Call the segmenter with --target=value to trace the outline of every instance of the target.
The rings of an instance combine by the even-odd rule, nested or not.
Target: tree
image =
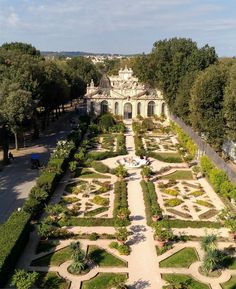
[[[93,65],[92,61],[84,57],[80,56],[81,57],[74,57],[70,60],[67,62],[68,66],[68,71],[69,75],[76,75],[81,81],[82,79],[81,86],[82,91],[81,95],[84,95],[86,92],[86,88],[87,86],[91,81],[92,78],[96,86],[97,85],[98,85],[101,75],[94,64]]]
[[[27,54],[35,56],[40,56],[40,51],[38,50],[30,44],[19,42],[13,42],[9,43],[5,43],[0,47],[6,50],[14,50],[22,53],[23,54]]]
[[[173,38],[168,40],[163,40],[155,42],[153,46],[152,52],[149,59],[149,65],[152,69],[153,74],[155,79],[154,85],[161,89],[168,104],[171,111],[174,111],[174,107],[177,93],[179,88],[180,83],[186,75],[192,72],[202,70],[207,67],[211,64],[217,62],[217,57],[214,49],[206,45],[198,50],[197,44],[190,39],[180,38]]]
[[[234,65],[233,65],[230,71],[230,74],[227,85],[225,89],[224,100],[223,107],[223,111],[226,125],[225,127],[226,131],[226,135],[229,140],[236,141],[236,113],[235,115],[236,107],[236,64]]]
[[[2,96],[0,100],[0,113],[2,117],[4,122],[8,124],[15,137],[15,147],[18,151],[19,146],[18,145],[18,135],[19,131],[23,128],[23,124],[27,119],[31,119],[32,115],[32,112],[34,108],[34,103],[32,98],[32,94],[28,91],[22,89],[18,83],[13,84],[5,83],[0,87],[0,92]]]
[[[109,131],[109,129],[115,125],[115,121],[112,115],[108,113],[107,113],[103,115],[99,118],[99,126],[101,129],[101,130],[105,132]]]
[[[224,91],[227,79],[227,71],[223,65],[212,65],[204,71],[200,73],[194,82],[193,86],[191,90],[191,94],[190,111],[191,111],[190,120],[193,127],[196,130],[206,138],[209,143],[217,149],[220,148],[224,139],[224,128],[223,105]]]
[[[15,273],[12,278],[11,285],[16,286],[17,289],[28,289],[32,288],[32,287],[35,283],[39,277],[39,274],[36,272],[34,272],[30,273],[24,270],[16,270]]]
[[[190,122],[189,115],[190,117],[190,110],[189,105],[191,97],[190,92],[195,79],[197,75],[197,72],[193,71],[195,72],[191,72],[183,77],[179,84],[179,86],[176,95],[176,99],[174,105],[174,110],[175,114],[185,121],[185,123],[189,124]]]

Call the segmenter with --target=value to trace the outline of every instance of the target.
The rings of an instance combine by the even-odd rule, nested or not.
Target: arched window
[[[108,112],[108,102],[105,100],[101,102],[101,114],[104,114]]]
[[[155,113],[155,102],[154,101],[150,101],[148,104],[147,115],[149,117],[154,115]]]
[[[140,101],[137,105],[137,115],[141,115],[141,104]]]
[[[118,115],[119,113],[119,103],[117,101],[115,104],[115,115]]]

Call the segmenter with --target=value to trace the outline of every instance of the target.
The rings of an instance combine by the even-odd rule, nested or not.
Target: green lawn
[[[190,265],[195,262],[199,260],[198,256],[194,248],[185,248],[183,249],[164,260],[160,262],[160,267],[163,268],[189,268]]]
[[[182,163],[183,161],[183,160],[180,154],[178,153],[158,153],[150,151],[149,153],[148,151],[148,154],[149,156],[154,158],[160,161],[168,163]]]
[[[110,283],[114,278],[118,277],[123,280],[125,281],[127,278],[127,274],[123,273],[98,273],[95,277],[88,281],[84,281],[82,284],[82,288],[80,289],[109,289],[113,287]]]
[[[192,172],[188,170],[178,170],[170,174],[166,175],[162,177],[161,178],[161,179],[176,180],[192,180],[193,178]]]
[[[37,287],[41,289],[69,289],[70,287],[70,282],[64,279],[54,272],[46,272],[48,273],[39,272],[39,278],[36,283]]]
[[[111,177],[107,175],[98,173],[91,170],[87,168],[81,168],[83,169],[78,169],[76,173],[76,177],[84,178],[101,179],[110,179]]]
[[[190,276],[182,274],[162,274],[162,279],[163,279],[169,282],[172,281],[179,282],[183,282],[187,280],[191,280],[191,284],[186,288],[190,289],[208,289],[212,288],[210,287],[206,284],[201,283],[197,281]],[[169,288],[166,286],[162,288]]]
[[[90,255],[91,259],[93,259],[99,266],[104,267],[127,267],[127,263],[120,259],[109,253],[105,250],[99,247],[94,245],[90,245],[89,248],[88,252]]]
[[[236,289],[236,276],[232,276],[230,280],[228,282],[221,284],[222,288],[225,289]]]
[[[71,257],[72,253],[70,248],[68,247],[67,247],[50,254],[32,261],[31,264],[33,266],[58,266],[66,261],[71,260]]]

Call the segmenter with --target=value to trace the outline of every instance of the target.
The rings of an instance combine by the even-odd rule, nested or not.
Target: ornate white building
[[[131,119],[137,117],[137,115],[144,117],[148,117],[154,115],[168,115],[168,110],[162,95],[160,91],[156,89],[147,89],[143,84],[139,83],[138,78],[134,77],[132,69],[124,68],[126,69],[120,69],[118,76],[112,76],[108,78],[105,74],[103,76],[98,87],[94,87],[93,79],[89,86],[88,84],[86,97],[87,103],[87,113],[94,113],[98,115],[103,113],[110,112],[116,115],[122,115],[126,119]]]

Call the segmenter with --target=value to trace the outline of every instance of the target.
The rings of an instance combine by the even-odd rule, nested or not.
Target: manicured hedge
[[[36,186],[32,188],[29,197],[25,203],[21,212],[14,212],[10,217],[6,223],[0,226],[0,286],[4,285],[9,277],[15,265],[27,242],[29,234],[29,224],[31,219],[39,215],[47,202],[54,191],[57,184],[61,178],[69,160],[75,151],[76,147],[86,131],[87,124],[81,122],[75,130],[68,136],[68,140],[59,142],[55,151],[52,155],[47,166],[39,177]]]
[[[23,211],[19,212],[13,212],[6,223],[0,226],[0,287],[3,288],[13,270],[20,255],[24,247],[28,240],[30,230],[29,226],[30,218],[30,214]]]
[[[162,218],[161,208],[160,207],[157,200],[157,196],[154,184],[153,183],[149,181],[147,182],[143,180],[140,183],[142,188],[144,201],[145,205],[145,210],[147,222],[147,226],[148,224],[150,226],[152,223],[152,217],[154,214],[152,213],[159,211],[158,217],[161,218]]]
[[[204,221],[195,221],[181,220],[175,219],[177,220],[171,220],[165,221],[167,220],[162,220],[161,222],[164,226],[174,228],[189,228],[187,227],[194,228],[214,228],[218,229],[222,227],[222,224],[216,222]]]
[[[123,155],[127,154],[126,143],[126,136],[125,138],[124,134],[119,134],[117,137],[117,152],[119,155]]]
[[[87,158],[93,160],[103,160],[107,158],[110,158],[115,157],[119,155],[117,152],[108,151],[100,152],[95,151],[91,151],[87,153]]]
[[[213,187],[216,192],[217,193],[223,197],[235,200],[236,202],[236,185],[229,180],[225,171],[219,169],[214,166],[214,165],[207,156],[202,156],[200,160],[200,164],[202,172],[206,175],[209,181]]]
[[[114,226],[114,219],[112,218],[84,218],[72,217],[64,221],[59,221],[59,225],[62,226],[78,226],[84,227],[103,226]]]
[[[123,208],[128,209],[128,201],[127,188],[127,184],[125,181],[121,180],[122,181],[118,181],[115,183],[114,190],[115,198],[114,202],[113,217],[116,218],[117,216],[118,210]]]
[[[146,152],[144,148],[142,140],[142,136],[138,134],[135,134],[134,136],[135,152],[137,156],[142,156],[146,155]]]
[[[181,146],[185,148],[188,152],[190,157],[190,160],[194,159],[196,155],[197,150],[197,146],[189,136],[185,133],[184,132],[177,124],[172,122],[171,125],[172,130],[178,135],[178,140]]]

